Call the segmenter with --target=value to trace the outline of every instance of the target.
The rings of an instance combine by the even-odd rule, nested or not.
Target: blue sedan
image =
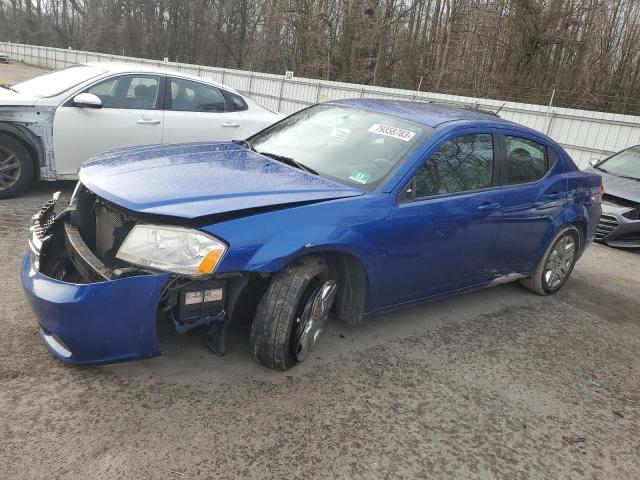
[[[152,357],[160,353],[156,329],[157,321],[171,322],[179,333],[200,327],[212,352],[224,354],[226,329],[232,322],[251,321],[250,350],[256,361],[283,371],[306,359],[315,347],[331,310],[340,321],[359,325],[375,313],[515,280],[538,295],[555,294],[567,281],[577,260],[592,241],[601,211],[601,180],[598,175],[580,171],[561,147],[541,133],[477,110],[421,103],[373,100],[343,100],[316,105],[292,115],[243,142],[139,147],[108,152],[82,166],[80,180],[69,205],[62,210],[54,197],[35,215],[22,271],[22,284],[38,319],[45,346],[66,363],[104,363]]]

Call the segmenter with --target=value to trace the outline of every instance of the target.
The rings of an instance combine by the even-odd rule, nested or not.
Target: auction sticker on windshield
[[[357,171],[358,170],[354,170],[349,177],[350,180],[363,184],[367,184],[371,177],[369,173]]]
[[[379,124],[373,124],[368,130],[368,132],[379,134],[398,139],[405,141],[409,141],[415,136],[415,132],[410,131],[395,127],[388,126]]]

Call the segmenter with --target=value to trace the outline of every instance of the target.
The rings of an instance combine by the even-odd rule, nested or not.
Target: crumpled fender
[[[382,269],[381,263],[384,259],[370,240],[355,230],[326,225],[288,230],[281,232],[259,247],[238,270],[246,272],[274,272],[279,271],[298,257],[318,252],[339,252],[349,254],[359,260],[365,271],[368,286],[366,306],[371,307],[371,300],[375,298],[380,287],[380,277],[379,273]]]
[[[389,214],[390,199],[388,195],[373,196],[369,195],[330,201],[240,218],[207,226],[203,230],[227,242],[230,248],[218,268],[217,272],[259,272],[270,273],[279,271],[298,256],[321,251],[334,251],[348,253],[358,259],[369,274],[382,269],[384,258],[379,246],[370,239],[379,239]]]

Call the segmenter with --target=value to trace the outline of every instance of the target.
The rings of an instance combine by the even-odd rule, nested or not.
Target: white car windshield
[[[398,117],[356,108],[327,104],[321,104],[297,113],[249,139],[251,147],[259,153],[289,163],[294,163],[321,176],[369,191],[374,190],[397,168],[410,152],[432,132],[431,128]]]
[[[601,163],[596,166],[596,169],[615,175],[633,179],[640,180],[640,146],[636,146],[620,152]]]
[[[19,83],[13,86],[14,91],[29,96],[43,98],[56,96],[90,79],[98,76],[106,72],[104,69],[92,66],[74,66],[47,74]]]

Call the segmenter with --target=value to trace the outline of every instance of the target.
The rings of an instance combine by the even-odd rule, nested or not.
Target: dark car
[[[602,206],[603,211],[595,236],[596,240],[613,247],[624,248],[640,248],[640,144],[626,149],[611,156],[601,161],[595,162],[589,170],[602,176],[604,192]]]
[[[9,56],[7,53],[3,52],[0,51],[0,63],[9,63]]]
[[[110,152],[81,166],[80,181],[68,208],[54,216],[55,198],[33,217],[29,252],[22,266],[22,284],[39,320],[43,342],[55,356],[68,363],[102,363],[158,356],[157,320],[171,322],[178,332],[209,325],[208,344],[214,352],[223,353],[226,326],[244,318],[251,320],[250,351],[258,362],[284,370],[307,358],[317,341],[332,308],[339,320],[354,325],[379,312],[519,279],[524,287],[542,296],[556,293],[567,281],[578,258],[592,241],[600,213],[600,176],[579,170],[564,150],[543,134],[483,112],[422,103],[373,100],[343,100],[313,106],[283,120],[243,142],[141,147]]]

